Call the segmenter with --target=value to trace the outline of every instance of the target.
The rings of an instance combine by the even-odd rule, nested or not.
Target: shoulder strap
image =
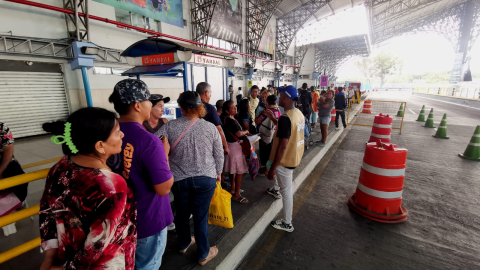
[[[227,128],[227,130],[238,143],[239,139]],[[224,119],[224,125],[226,125],[226,120],[228,116],[227,115]],[[235,119],[231,119],[235,121],[237,120]]]
[[[186,133],[199,119],[198,117],[197,119],[193,120],[184,132],[179,136],[170,149],[170,152],[172,152],[175,148],[181,139]]]

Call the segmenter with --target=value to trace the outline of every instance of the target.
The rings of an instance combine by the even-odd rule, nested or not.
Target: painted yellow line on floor
[[[24,169],[30,168],[34,167],[50,163],[59,161],[62,157],[56,157],[58,158],[54,158],[41,161],[28,164],[20,166],[23,168],[21,169]]]
[[[292,217],[295,217],[298,212],[304,203],[304,202],[317,183],[330,161],[333,157],[343,140],[346,136],[350,130],[346,129],[340,137],[334,144],[330,150],[327,156],[325,156],[321,163],[310,175],[301,188],[294,196],[294,201]],[[272,229],[269,233],[268,239],[263,244],[259,249],[254,257],[244,269],[258,270],[263,269],[263,266],[267,258],[267,255],[271,253],[274,249],[282,237],[286,232],[278,230]]]

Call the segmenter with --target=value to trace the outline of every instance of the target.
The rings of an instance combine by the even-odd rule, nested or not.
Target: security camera
[[[28,61],[25,63],[29,66],[32,66],[33,64],[33,62],[29,61]]]

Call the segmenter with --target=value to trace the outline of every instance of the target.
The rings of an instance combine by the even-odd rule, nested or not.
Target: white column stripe
[[[444,126],[439,126],[438,128],[446,129],[448,127]]]
[[[392,124],[388,125],[383,124],[379,124],[373,123],[373,127],[384,128],[391,128],[392,126]]]
[[[471,143],[470,141],[469,145],[472,146],[478,146],[476,147],[480,146],[480,143]]]
[[[370,173],[378,175],[391,177],[394,176],[403,176],[405,173],[405,169],[385,169],[376,167],[369,165],[364,162],[363,161],[362,168],[365,170]]]
[[[389,192],[380,191],[369,188],[365,186],[360,183],[358,183],[358,188],[363,192],[369,195],[380,198],[385,199],[391,199],[400,198],[402,195],[403,191]]]
[[[388,139],[391,138],[391,135],[383,135],[372,133],[371,132],[371,136],[378,138]]]

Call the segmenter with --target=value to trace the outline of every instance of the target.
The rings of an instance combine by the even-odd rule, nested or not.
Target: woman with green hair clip
[[[115,269],[134,269],[134,259],[136,243],[136,211],[132,192],[123,177],[112,172],[107,165],[107,158],[121,151],[123,134],[120,130],[115,113],[99,108],[83,108],[70,115],[67,120],[44,124],[43,129],[54,134],[51,140],[56,144],[61,144],[65,155],[58,163],[54,165],[48,174],[43,195],[40,202],[39,221],[40,225],[41,247],[46,253],[41,269],[77,269],[90,268]]]

